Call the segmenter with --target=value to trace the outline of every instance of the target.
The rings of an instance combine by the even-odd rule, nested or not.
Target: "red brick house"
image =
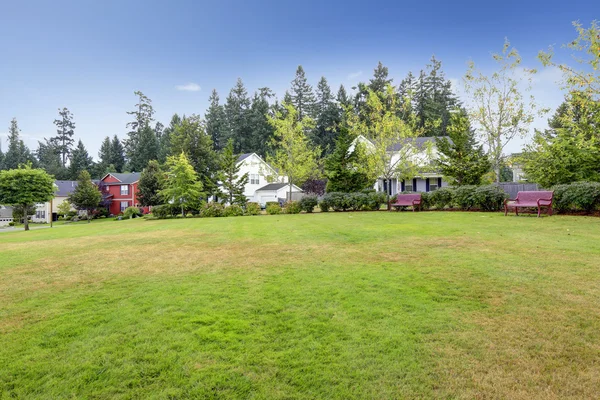
[[[109,173],[102,178],[99,183],[99,186],[103,196],[103,201],[109,204],[108,209],[110,214],[116,215],[124,211],[127,207],[140,205],[137,199],[137,188],[140,177],[140,173]],[[147,212],[145,208],[143,212]]]

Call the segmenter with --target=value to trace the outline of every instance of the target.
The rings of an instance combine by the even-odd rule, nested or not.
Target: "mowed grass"
[[[0,398],[250,398],[254,399],[445,398],[577,399],[598,397],[600,384],[600,219],[581,217],[508,217],[495,213],[395,213],[376,212],[153,221],[133,220],[87,224],[0,234]]]

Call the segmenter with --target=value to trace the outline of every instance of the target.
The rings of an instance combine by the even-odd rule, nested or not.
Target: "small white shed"
[[[289,190],[289,183],[270,183],[256,190],[255,195],[255,201],[258,202],[263,208],[267,202],[276,202],[280,199],[287,199]],[[294,198],[296,193],[302,193],[302,189],[297,186],[292,184],[292,198]]]

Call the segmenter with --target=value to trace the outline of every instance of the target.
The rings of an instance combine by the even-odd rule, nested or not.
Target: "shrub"
[[[260,214],[261,208],[259,204],[254,202],[249,202],[246,204],[245,215],[258,215]]]
[[[193,214],[189,212],[185,215],[187,219],[188,218],[192,218],[193,216]]]
[[[318,204],[319,208],[321,212],[327,212],[329,211],[331,207],[331,203],[329,201],[325,196]]]
[[[281,208],[278,203],[274,202],[268,202],[266,208],[266,210],[267,214],[272,215],[282,214],[281,213]]]
[[[242,216],[244,215],[244,211],[242,207],[240,205],[236,204],[232,204],[224,208],[222,216],[226,217]]]
[[[72,210],[70,211],[66,214],[67,218],[71,218],[78,215],[77,211]]]
[[[386,193],[382,192],[369,191],[366,195],[367,196],[366,203],[364,206],[364,210],[376,211],[380,209],[382,205],[386,205],[387,198]]]
[[[454,191],[449,188],[441,188],[430,193],[430,204],[439,210],[443,209],[447,206],[451,206],[453,202],[453,197]]]
[[[454,188],[453,199],[453,203],[461,209],[464,210],[469,210],[475,206],[475,199],[474,194],[478,186],[470,185],[466,185]]]
[[[431,208],[432,207],[431,200],[431,193],[429,192],[422,192],[421,195],[421,207],[419,207],[423,210],[427,210]],[[410,192],[413,193],[418,193],[416,192]]]
[[[172,213],[170,205],[160,205],[152,207],[152,215],[158,219],[162,219],[167,218],[172,216]]]
[[[317,196],[313,195],[306,195],[308,196],[304,196],[299,202],[299,205],[302,211],[304,211],[308,213],[312,213],[315,207],[317,206],[318,202]]]
[[[15,222],[12,221],[8,223],[8,226],[12,226],[11,227],[15,226]]]
[[[323,200],[327,202],[334,211],[347,211],[350,207],[348,200],[345,193],[337,192],[330,192],[325,195]]]
[[[302,210],[301,206],[299,201],[288,201],[284,204],[283,211],[287,214],[297,214],[301,212]]]
[[[573,211],[580,210],[590,213],[600,206],[600,183],[596,182],[577,182],[573,183],[554,186],[553,207],[559,212]]]
[[[493,184],[491,185],[480,186],[474,191],[473,196],[474,204],[479,208],[484,211],[497,211],[502,209],[504,201],[507,197],[507,195],[502,188]]]
[[[203,218],[216,217],[222,217],[224,214],[224,206],[217,202],[210,202],[208,203],[201,204],[199,216]]]
[[[126,218],[134,218],[142,215],[139,208],[131,206],[132,207],[127,207],[123,213],[123,217]]]

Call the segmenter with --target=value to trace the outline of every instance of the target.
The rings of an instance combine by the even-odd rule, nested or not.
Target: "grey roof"
[[[423,148],[425,144],[432,142],[435,145],[437,137],[416,137],[418,138],[411,139],[407,139],[398,143],[394,144],[390,149],[392,151],[399,151],[404,145],[408,143],[412,143],[419,149]],[[451,141],[450,137],[446,137],[447,139]]]
[[[237,162],[239,163],[240,162],[252,155],[254,153],[247,153],[239,155]]]
[[[120,181],[120,183],[125,184],[131,184],[135,182],[139,181],[141,173],[137,172],[132,172],[134,173],[110,173],[110,176],[111,175]],[[107,184],[112,184],[110,183],[104,183]]]
[[[289,185],[289,183],[270,183],[256,190],[259,191],[274,190],[278,190],[284,187]]]
[[[13,210],[12,207],[8,206],[0,206],[0,218],[12,218],[13,214]]]
[[[77,186],[79,182],[75,181],[62,180],[58,180],[54,182],[58,188],[59,189],[55,192],[55,196],[60,197],[66,197],[70,195]]]

